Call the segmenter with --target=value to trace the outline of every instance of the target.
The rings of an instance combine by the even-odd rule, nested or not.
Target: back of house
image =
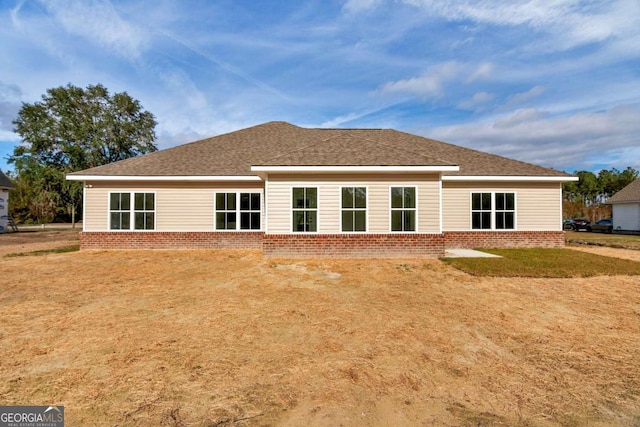
[[[447,248],[527,247],[560,247],[564,245],[562,226],[562,183],[578,179],[562,172],[390,129],[308,129],[281,122],[270,122],[264,124],[68,175],[68,179],[84,181],[84,212],[81,248],[204,248],[261,249],[265,256],[296,257],[440,257]]]

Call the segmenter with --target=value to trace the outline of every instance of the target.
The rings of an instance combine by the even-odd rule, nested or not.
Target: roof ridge
[[[294,150],[272,157],[262,160],[266,163],[275,162],[282,158],[289,158],[294,153],[298,153],[305,150],[322,143],[328,143],[331,141],[336,140],[345,135],[350,135],[354,129],[341,129],[343,128],[331,129],[301,128],[303,132],[307,131],[311,132],[319,130],[332,130],[340,132],[327,138],[318,138],[317,140],[304,143],[299,147]],[[387,146],[395,150],[417,156],[431,162],[435,161],[444,164],[456,165],[458,164],[450,160],[444,160],[435,156],[430,156],[419,150],[409,149],[399,144],[392,143],[384,138],[380,139],[375,139],[366,134],[358,135],[359,139]],[[394,131],[391,129],[358,129],[356,130],[387,132]]]
[[[423,139],[425,143],[430,139],[417,135],[413,135],[405,132],[399,131],[392,129],[382,129],[385,131],[391,132],[391,133],[395,132],[402,133],[410,135],[415,138],[416,137]],[[450,163],[457,166],[459,162],[454,162],[449,159],[444,159],[437,157],[433,157],[434,159],[444,163]],[[390,142],[383,140],[382,144],[389,146],[394,146],[394,148],[397,148],[397,144],[391,144]],[[417,154],[413,149],[416,145],[412,145],[411,149],[402,149],[405,151],[413,154]],[[423,155],[422,153],[418,153],[421,155]]]
[[[296,153],[308,148],[308,147],[312,145],[317,144],[317,141],[308,141],[310,142],[303,143],[300,147],[290,151],[286,153],[280,154],[276,156],[267,158],[262,161],[265,162],[269,162],[277,160],[277,159],[285,156],[289,156],[293,153]],[[304,131],[319,130],[314,128],[299,128]],[[321,141],[325,141],[333,139],[338,136],[334,136],[325,139],[321,139]],[[336,128],[331,130],[337,130]]]

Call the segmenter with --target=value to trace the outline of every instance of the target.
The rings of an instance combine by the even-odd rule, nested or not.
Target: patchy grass
[[[5,255],[7,257],[34,256],[37,256],[49,254],[62,253],[74,252],[79,251],[79,245],[80,244],[76,245],[58,248],[37,250],[34,251],[10,253]]]
[[[615,248],[640,250],[640,235],[608,234],[604,233],[580,232],[567,231],[565,237],[566,243],[572,245],[584,245],[603,246]]]
[[[640,263],[632,261],[586,253],[568,249],[482,249],[486,252],[501,256],[503,258],[448,258],[443,260],[458,269],[475,276],[506,277],[561,278],[625,275],[640,275]]]

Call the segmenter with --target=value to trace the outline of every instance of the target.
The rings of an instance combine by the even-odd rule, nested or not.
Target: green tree
[[[632,167],[627,167],[624,171],[620,172],[618,178],[616,187],[611,195],[620,190],[629,184],[637,179],[638,179],[640,172]]]
[[[598,182],[601,189],[603,200],[613,195],[630,183],[638,178],[639,172],[635,169],[631,167],[627,167],[623,172],[615,168],[608,170],[601,170],[598,175]]]
[[[583,203],[587,205],[591,204],[596,202],[598,194],[600,193],[600,190],[596,176],[593,172],[587,171],[580,171],[576,172],[577,177],[578,175],[579,180],[577,184],[578,193],[582,199]]]
[[[154,116],[142,108],[140,102],[130,97],[126,92],[111,95],[103,85],[88,86],[84,89],[70,84],[65,87],[48,89],[41,101],[31,104],[23,104],[14,123],[14,129],[23,139],[8,161],[14,164],[18,177],[24,176],[23,183],[35,189],[32,198],[40,201],[36,205],[55,204],[57,209],[70,213],[73,218],[81,206],[82,184],[78,182],[66,182],[65,174],[106,164],[158,150],[154,143],[156,122]]]

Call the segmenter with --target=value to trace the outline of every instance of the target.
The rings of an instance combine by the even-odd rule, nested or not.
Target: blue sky
[[[0,169],[7,170],[6,158],[19,142],[12,123],[22,102],[35,103],[47,89],[71,83],[81,87],[102,82],[112,93],[126,91],[156,116],[159,149],[273,120],[281,120],[308,127],[393,128],[566,171],[640,167],[640,2],[636,0],[347,0],[263,1],[34,0],[24,1],[0,0]]]

